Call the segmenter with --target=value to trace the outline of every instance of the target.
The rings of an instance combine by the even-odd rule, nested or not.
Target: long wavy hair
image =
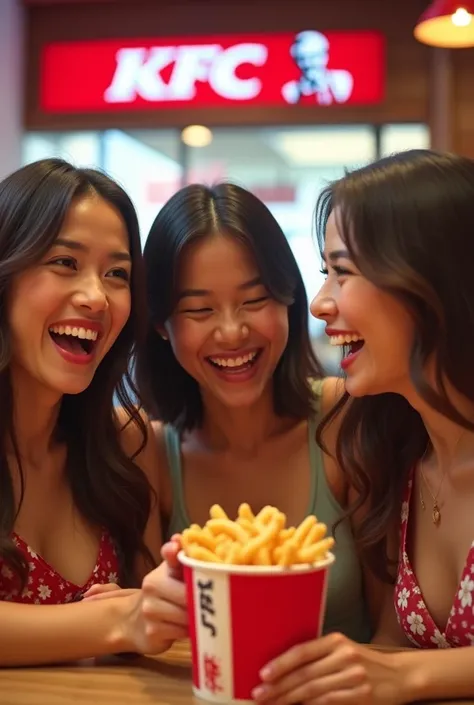
[[[308,326],[308,303],[304,283],[288,241],[279,225],[267,207],[249,191],[230,183],[222,183],[211,187],[199,184],[189,185],[177,192],[163,207],[153,223],[144,249],[149,317],[146,343],[143,354],[137,356],[137,382],[148,411],[157,418],[182,430],[200,426],[203,414],[202,401],[198,383],[184,370],[176,359],[169,343],[164,341],[157,331],[171,315],[177,302],[177,274],[181,258],[191,243],[216,234],[222,234],[243,243],[254,255],[263,283],[274,298],[288,307],[289,333],[288,343],[274,373],[274,401],[276,414],[305,419],[314,411],[314,394],[311,387],[311,379],[321,378],[322,372],[311,345]]]
[[[117,417],[114,411],[114,394],[127,413],[128,421],[139,428],[142,440],[138,453],[146,443],[146,427],[130,395],[136,392],[128,371],[136,344],[143,340],[145,301],[139,230],[135,210],[127,194],[112,180],[98,171],[76,168],[60,159],[46,159],[25,166],[0,182],[0,400],[0,556],[10,567],[24,586],[29,566],[11,538],[24,495],[26,478],[23,473],[13,417],[13,394],[10,375],[11,345],[7,302],[12,281],[16,276],[42,259],[55,242],[71,204],[80,197],[96,194],[116,209],[122,218],[127,230],[132,261],[131,290],[131,315],[114,344],[99,366],[89,387],[78,395],[65,395],[62,399],[56,434],[67,446],[66,474],[76,507],[90,524],[108,529],[116,544],[120,560],[120,580],[123,585],[134,585],[134,566],[137,555],[141,554],[151,567],[154,562],[144,543],[143,535],[151,504],[151,489],[145,474],[122,449]],[[12,443],[20,473],[20,500],[16,504],[6,450],[8,439]]]
[[[324,246],[326,224],[331,212],[336,208],[340,235],[361,274],[382,290],[391,294],[405,306],[414,321],[414,334],[409,361],[410,378],[421,398],[434,409],[461,426],[472,430],[474,425],[455,408],[447,393],[447,383],[474,403],[474,277],[472,271],[474,256],[474,160],[425,150],[414,150],[388,157],[346,175],[326,188],[321,194],[316,207],[316,228],[321,252]],[[350,516],[364,506],[369,509],[356,534],[356,542],[367,563],[378,576],[388,580],[391,572],[387,548],[387,531],[398,518],[407,475],[428,448],[429,438],[421,417],[404,397],[390,393],[351,399],[347,393],[318,428],[318,441],[324,448],[324,431],[334,418],[343,412],[335,456],[358,494],[358,502],[347,511]],[[427,360],[433,360],[435,368],[434,382],[427,378]]]

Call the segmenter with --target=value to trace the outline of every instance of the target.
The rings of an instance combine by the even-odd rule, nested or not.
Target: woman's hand
[[[128,619],[127,635],[141,653],[159,653],[169,648],[174,641],[188,637],[188,615],[186,603],[186,588],[182,578],[182,569],[177,557],[179,551],[181,547],[179,536],[173,536],[171,541],[162,547],[163,562],[159,567],[149,573],[144,579],[140,590]],[[112,588],[102,596],[117,594]]]
[[[252,695],[255,700],[262,703],[267,701],[273,705],[291,705],[297,703],[308,705],[328,705],[332,704],[351,705],[402,705],[410,700],[404,692],[404,675],[398,665],[397,654],[377,651],[366,646],[353,642],[341,634],[334,633],[294,647],[262,669],[261,674],[262,684],[255,688]]]
[[[106,597],[112,594],[116,596],[118,590],[121,590],[120,586],[115,583],[108,583],[102,584],[98,583],[91,586],[83,595],[81,600],[87,600],[96,599],[100,597]],[[122,590],[121,594],[126,591]]]

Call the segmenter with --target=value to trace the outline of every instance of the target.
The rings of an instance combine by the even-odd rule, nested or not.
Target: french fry
[[[268,547],[264,546],[257,551],[254,557],[254,564],[257,565],[268,565],[266,566],[272,565],[272,558],[270,550]]]
[[[184,531],[182,535],[182,544],[185,549],[187,545],[193,544],[197,544],[207,549],[212,552],[215,551],[216,545],[216,541],[212,534],[208,534],[205,530],[191,528]]]
[[[232,539],[243,543],[248,540],[248,534],[244,529],[235,522],[234,522],[229,519],[210,519],[206,525],[211,531],[215,535],[222,533],[228,535]]]
[[[297,544],[299,546],[303,545],[304,540],[311,529],[316,523],[316,517],[312,515],[306,517],[296,530],[293,539]]]
[[[334,540],[331,536],[325,539],[316,543],[311,546],[300,549],[298,553],[298,561],[302,563],[311,563],[322,559],[327,552],[334,546]]]
[[[211,519],[228,519],[228,517],[226,513],[222,508],[220,505],[216,504],[211,507],[210,511],[210,515]]]
[[[268,524],[272,518],[277,512],[276,508],[269,506],[264,506],[254,519],[259,523],[264,524]]]
[[[208,562],[220,563],[225,562],[215,554],[216,553],[196,544],[189,544],[186,549],[186,552],[188,556],[197,560]]]
[[[258,535],[259,531],[258,525],[247,518],[239,517],[237,520],[237,524],[243,528],[249,535],[249,536],[253,536]]]
[[[249,505],[245,503],[241,504],[238,510],[238,515],[239,519],[244,519],[250,521],[248,522],[252,522],[256,519]]]
[[[302,547],[308,547],[320,541],[325,537],[327,532],[327,528],[325,524],[321,523],[316,523],[311,527],[306,536],[303,542]]]
[[[279,560],[277,564],[284,567],[288,567],[295,563],[298,551],[298,547],[297,543],[293,540],[288,540],[284,545],[280,547],[281,551],[281,555]]]
[[[212,506],[210,512],[210,518],[202,528],[195,523],[182,533],[182,548],[186,555],[200,561],[234,565],[278,566],[284,569],[291,569],[292,565],[305,564],[314,564],[327,558],[328,552],[334,547],[334,539],[327,536],[327,527],[314,516],[307,516],[298,527],[286,527],[286,515],[271,506],[264,507],[255,515],[247,503],[239,506],[237,519],[233,522],[219,504]]]

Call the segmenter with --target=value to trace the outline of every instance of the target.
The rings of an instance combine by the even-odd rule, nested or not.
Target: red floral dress
[[[82,587],[62,578],[43,558],[34,551],[17,535],[13,534],[13,541],[24,555],[29,564],[29,573],[26,586],[21,592],[13,572],[7,564],[0,559],[0,600],[29,604],[62,604],[71,602],[76,600],[94,584],[101,583],[118,582],[119,568],[119,563],[116,549],[112,540],[108,533],[104,532],[101,539],[96,564],[89,579]]]
[[[400,625],[407,638],[416,646],[422,648],[448,648],[474,645],[474,541],[471,545],[459,585],[456,591],[452,608],[446,625],[442,633],[436,625],[428,610],[407,554],[407,534],[413,478],[413,471],[407,484],[401,512],[400,549],[397,581],[394,598],[397,617]]]

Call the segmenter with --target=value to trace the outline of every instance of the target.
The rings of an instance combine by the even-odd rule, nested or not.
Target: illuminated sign
[[[66,113],[138,111],[183,107],[259,106],[314,105],[322,107],[337,105],[367,105],[382,102],[384,95],[385,73],[385,44],[383,35],[373,31],[327,32],[309,30],[296,33],[274,34],[257,34],[149,39],[55,42],[45,45],[42,51],[40,73],[40,103],[42,110],[48,113]]]

